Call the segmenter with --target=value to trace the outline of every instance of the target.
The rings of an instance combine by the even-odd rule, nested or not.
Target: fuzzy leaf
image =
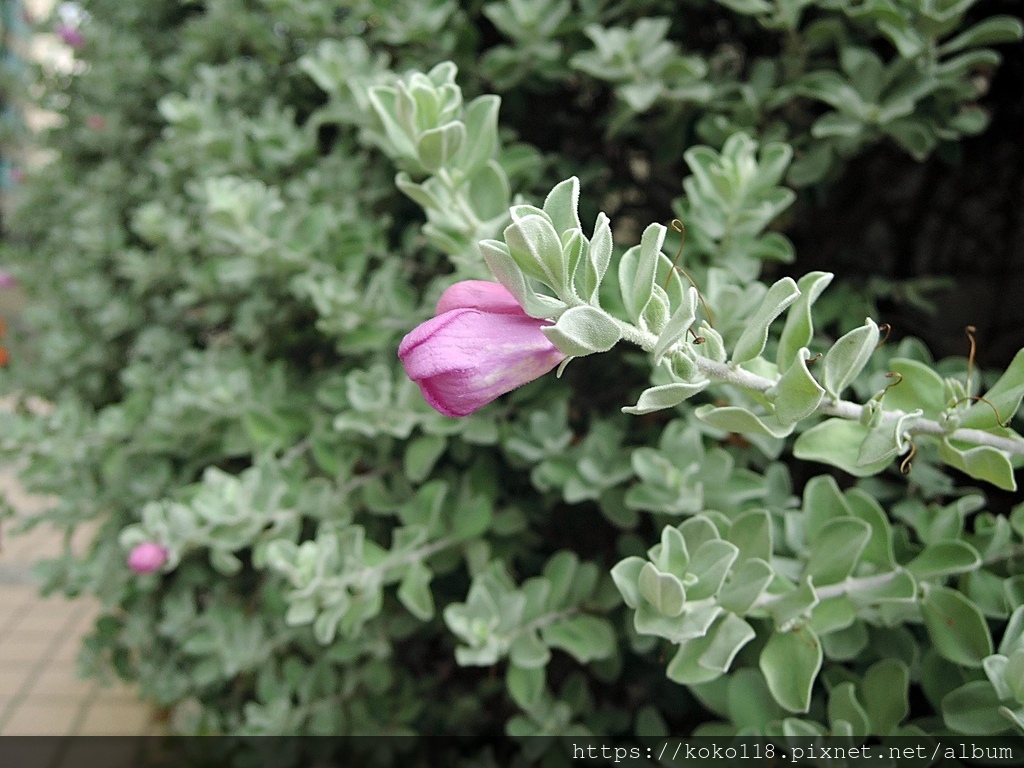
[[[875,465],[890,461],[896,456],[906,451],[906,422],[911,422],[924,414],[920,408],[897,418],[870,428],[858,451],[857,462],[859,466],[868,466]]]
[[[616,646],[615,630],[607,619],[589,615],[580,615],[557,621],[542,628],[541,637],[548,646],[566,651],[582,664],[596,660],[608,658],[614,654]]]
[[[889,516],[874,498],[861,489],[853,488],[844,493],[844,499],[852,514],[869,525],[871,532],[871,536],[861,556],[861,562],[870,563],[883,570],[889,570],[896,565],[893,541],[893,529]]]
[[[980,668],[985,657],[993,654],[993,645],[988,625],[979,609],[961,592],[942,586],[936,586],[927,590],[920,606],[927,630],[936,650],[943,658],[966,667]]]
[[[1007,369],[993,386],[985,393],[985,397],[998,411],[1005,424],[1017,411],[1024,396],[1024,349],[1021,349],[1014,357]],[[996,415],[991,406],[979,401],[972,404],[961,421],[961,427],[988,429],[998,426]]]
[[[560,234],[566,231],[581,228],[577,212],[579,203],[580,187],[579,179],[574,176],[557,184],[549,193],[543,205],[544,212],[548,214],[556,232]]]
[[[992,685],[986,680],[974,680],[963,685],[944,696],[941,703],[943,718],[947,726],[955,731],[976,736],[985,736],[998,734],[1009,730],[1010,724],[1001,712],[1001,703]]]
[[[710,643],[696,661],[700,666],[723,673],[728,671],[734,658],[739,651],[756,636],[754,629],[740,617],[732,613],[727,613],[713,627],[709,634]]]
[[[731,578],[719,592],[718,601],[723,608],[739,615],[745,614],[765,591],[774,579],[775,575],[769,564],[765,560],[756,559],[747,561],[734,570]]]
[[[515,666],[532,669],[545,667],[550,659],[550,650],[539,638],[537,632],[534,630],[522,632],[516,637],[509,648],[509,661]]]
[[[653,564],[647,563],[640,571],[638,581],[638,587],[641,594],[660,614],[670,617],[679,616],[683,611],[686,599],[686,591],[681,581],[674,574],[660,573]]]
[[[855,604],[862,606],[888,602],[895,603],[914,603],[918,597],[918,586],[916,580],[906,569],[897,568],[892,577],[882,583],[867,587],[862,587],[849,595]]]
[[[1007,624],[1004,634],[999,646],[998,653],[1007,655],[1012,653],[1019,648],[1024,647],[1024,604],[1014,609]]]
[[[836,341],[826,354],[824,360],[824,377],[823,384],[826,391],[831,397],[838,399],[844,389],[857,377],[868,361],[879,340],[879,332],[876,324],[868,317],[865,324],[849,332]]]
[[[480,496],[465,502],[458,504],[452,514],[451,532],[461,541],[466,541],[481,536],[490,528],[493,517],[493,510],[492,503],[486,496]]]
[[[979,445],[970,446],[959,441],[954,442],[945,437],[939,444],[939,454],[943,461],[974,478],[987,481],[1004,490],[1015,491],[1017,486],[1012,464],[1007,454],[991,446]]]
[[[440,435],[422,435],[407,443],[403,459],[403,467],[406,477],[416,484],[426,479],[435,464],[447,446],[447,439]]]
[[[588,305],[569,308],[560,316],[555,325],[542,328],[542,332],[560,351],[570,357],[578,357],[609,350],[621,339],[621,333],[618,325],[606,312]]]
[[[772,602],[768,606],[768,610],[771,614],[776,627],[781,632],[788,632],[794,626],[808,617],[820,601],[809,580],[804,579],[794,588],[777,598],[773,596]]]
[[[628,607],[635,609],[640,605],[642,595],[639,588],[639,578],[641,570],[647,565],[647,561],[640,557],[632,556],[621,561],[612,568],[611,575],[614,582]]]
[[[662,224],[651,224],[645,230],[641,239],[641,244],[628,250],[620,262],[619,271],[620,290],[628,316],[635,323],[639,323],[641,316],[651,299],[662,246],[667,230]]]
[[[726,714],[735,724],[733,728],[739,728],[751,733],[764,731],[772,721],[780,721],[787,714],[774,700],[761,673],[757,669],[750,667],[740,667],[732,672],[718,692],[724,700],[716,710]],[[730,733],[737,732],[731,729]]]
[[[510,197],[509,180],[503,168],[495,160],[489,160],[477,169],[469,179],[469,189],[468,194],[473,210],[479,218],[486,221],[496,219],[504,220],[507,215]],[[432,206],[438,209],[442,206]]]
[[[983,562],[978,552],[966,542],[951,540],[946,540],[929,545],[909,563],[904,567],[919,580],[931,579],[954,574],[971,572]]]
[[[856,688],[853,683],[847,682],[835,686],[830,693],[828,708],[829,721],[833,724],[833,730],[839,721],[845,721],[851,725],[850,734],[856,736],[868,736],[871,732],[871,726],[868,715],[856,696]]]
[[[641,415],[673,407],[705,389],[710,382],[706,380],[694,383],[674,383],[648,388],[642,392],[636,405],[622,408],[622,412],[634,415]]]
[[[761,304],[747,321],[744,329],[733,351],[732,362],[738,364],[751,360],[759,356],[763,350],[767,341],[769,326],[780,314],[796,300],[800,293],[796,283],[792,278],[785,277],[775,283],[770,287]]]
[[[703,421],[715,427],[731,432],[742,434],[767,435],[774,437],[784,437],[792,432],[793,425],[781,425],[775,416],[759,417],[748,409],[737,406],[716,407],[709,404],[700,407],[695,410],[695,415]]]
[[[530,709],[540,701],[545,688],[545,669],[542,667],[526,668],[513,665],[509,665],[506,672],[506,683],[509,693],[518,706],[524,709]]]
[[[809,350],[805,347],[799,350],[793,363],[768,394],[773,403],[775,415],[781,424],[793,424],[808,416],[815,411],[820,403],[825,391],[812,376],[807,367],[807,361],[810,356]]]
[[[466,141],[466,126],[461,122],[454,121],[428,130],[420,135],[417,145],[417,156],[423,168],[430,172],[435,172],[448,165]]]
[[[589,296],[583,297],[592,305],[597,306],[599,289],[605,275],[613,253],[613,240],[608,218],[604,213],[600,213],[597,218],[587,254],[594,276],[594,283]]]
[[[691,557],[687,542],[679,527],[665,526],[662,531],[660,542],[648,550],[648,555],[658,570],[666,573],[685,574],[689,569]],[[700,545],[694,543],[693,548]]]
[[[727,541],[717,539],[708,541],[696,548],[687,569],[691,573],[697,575],[699,581],[688,589],[688,599],[699,600],[716,596],[738,555],[739,551],[735,545]]]
[[[478,97],[466,106],[463,119],[465,125],[467,138],[457,159],[459,167],[465,172],[470,173],[479,168],[484,167],[494,155],[498,140],[498,115],[500,107],[500,97],[489,93]]]
[[[677,651],[666,669],[666,677],[674,682],[687,686],[696,685],[714,680],[720,677],[722,673],[716,669],[712,669],[700,664],[699,660],[712,644],[713,638],[706,634],[695,637],[689,638],[681,642]]]
[[[815,606],[811,614],[810,627],[822,637],[826,655],[833,659],[842,658],[853,658],[860,652],[861,646],[848,655],[837,654],[840,645],[855,644],[854,636],[861,632],[862,625],[857,623],[857,611],[852,601],[845,594],[824,599]]]
[[[568,288],[568,266],[563,257],[560,237],[546,216],[530,213],[517,218],[513,213],[514,221],[503,232],[509,255],[522,271],[527,275],[543,282],[560,294]]]
[[[865,673],[861,685],[861,697],[871,722],[871,732],[882,736],[890,734],[899,726],[909,713],[908,690],[910,673],[906,665],[897,659],[884,658],[871,666]]]
[[[939,46],[939,53],[947,54],[970,48],[1008,43],[1020,40],[1024,31],[1024,26],[1018,18],[1000,15],[985,19]]]
[[[697,290],[692,286],[683,293],[683,300],[672,315],[661,332],[653,350],[653,365],[657,366],[666,352],[683,337],[695,321],[698,296]]]
[[[423,562],[416,560],[406,570],[397,593],[399,599],[409,612],[422,621],[427,621],[433,617],[435,611],[432,593],[430,589],[431,572]]]
[[[803,507],[802,524],[806,538],[811,541],[816,537],[825,524],[834,519],[852,516],[853,512],[841,490],[833,477],[829,475],[817,475],[809,480],[805,486],[803,494]]]
[[[859,464],[860,446],[868,434],[868,429],[860,423],[837,418],[833,418],[824,421],[798,436],[793,448],[794,456],[804,460],[817,461],[835,466],[857,477],[867,477],[882,471],[889,463],[889,459],[865,465]]]
[[[484,259],[492,273],[497,279],[516,299],[530,317],[543,318],[557,317],[565,308],[565,304],[559,300],[537,294],[528,286],[524,271],[511,256],[505,243],[493,240],[484,240],[478,244]]]
[[[841,582],[849,576],[858,562],[871,534],[871,528],[866,522],[856,519],[843,519],[839,518],[828,522],[813,540],[805,573],[818,586]]]
[[[715,361],[724,363],[727,357],[723,338],[716,330],[708,326],[706,322],[701,322],[696,330],[697,336],[706,338],[704,344],[700,347],[701,353],[704,356]]]
[[[772,527],[770,514],[764,510],[754,510],[738,516],[730,527],[727,539],[739,548],[738,562],[754,559],[770,560],[772,553]]]
[[[883,403],[886,408],[910,412],[916,409],[921,409],[926,418],[935,419],[945,408],[945,385],[942,378],[929,366],[916,360],[899,358],[895,358],[889,362],[889,370],[903,377],[885,393]]]
[[[759,666],[775,699],[782,707],[791,712],[805,712],[809,710],[812,688],[823,660],[823,653],[820,641],[810,629],[804,628],[788,632],[774,632],[760,655]]]

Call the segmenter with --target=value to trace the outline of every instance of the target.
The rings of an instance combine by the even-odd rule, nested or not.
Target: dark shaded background
[[[955,285],[927,293],[938,311],[930,314],[897,299],[880,302],[884,321],[894,325],[894,338],[910,334],[922,338],[937,357],[966,354],[968,347],[963,328],[970,323],[977,327],[978,363],[986,367],[1005,367],[1019,349],[1024,348],[1024,45],[999,46],[1005,59],[994,74],[981,104],[993,116],[991,126],[980,136],[963,141],[955,155],[937,152],[921,163],[887,141],[850,162],[841,180],[813,205],[829,211],[827,216],[797,215],[789,232],[799,257],[793,275],[820,268],[837,273],[837,283],[845,279],[951,277]],[[1020,15],[1023,4],[1017,0],[981,3],[984,12]]]

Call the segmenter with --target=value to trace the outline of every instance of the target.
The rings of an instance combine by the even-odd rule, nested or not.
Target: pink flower
[[[128,557],[128,564],[131,570],[138,574],[147,574],[158,570],[167,562],[168,554],[166,548],[153,542],[145,542],[134,547]]]
[[[19,167],[15,167],[10,170],[9,175],[10,179],[13,183],[20,183],[24,181],[25,177],[25,173],[23,169]]]
[[[418,326],[403,339],[397,352],[410,379],[418,384],[428,404],[443,415],[457,417],[469,415],[498,397],[543,375],[559,364],[565,357],[540,331],[549,322],[528,316],[509,292],[500,284],[483,281],[463,281],[452,286],[444,292],[437,305],[437,316]]]
[[[17,281],[14,276],[0,268],[0,289],[7,289],[15,287],[17,285]]]
[[[91,130],[102,131],[106,126],[106,121],[104,117],[100,115],[89,115],[87,118],[87,125]]]
[[[67,24],[61,24],[56,27],[56,31],[63,43],[73,48],[80,48],[84,46],[86,42],[85,37],[78,28]]]

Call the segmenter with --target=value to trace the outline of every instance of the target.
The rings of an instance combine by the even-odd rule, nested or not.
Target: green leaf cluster
[[[4,342],[12,361],[0,374],[14,411],[0,415],[0,459],[17,463],[27,488],[55,501],[18,527],[56,526],[67,546],[36,569],[47,591],[95,595],[104,606],[79,659],[86,672],[129,679],[185,733],[344,735],[455,733],[504,741],[516,764],[558,764],[560,743],[526,736],[577,735],[626,741],[652,735],[788,735],[1004,734],[1024,731],[1023,510],[970,484],[1015,489],[1024,354],[991,372],[957,359],[937,361],[914,339],[879,346],[881,320],[861,293],[826,271],[787,276],[794,220],[831,214],[813,201],[880,144],[924,158],[984,129],[980,98],[1002,46],[1020,38],[1020,23],[963,2],[944,5],[824,0],[730,0],[674,4],[651,0],[388,1],[82,0],[89,14],[71,70],[36,69],[32,89],[60,118],[38,138],[51,160],[33,169],[12,200],[0,261],[17,275],[27,297]],[[568,357],[564,368],[459,421],[432,412],[394,355],[399,343],[455,281],[492,275]],[[143,541],[163,545],[170,557],[159,573],[134,575],[125,557]],[[443,764],[490,764],[493,755],[451,753]],[[666,220],[674,213],[686,231],[682,254]],[[914,452],[909,476],[896,470]]]

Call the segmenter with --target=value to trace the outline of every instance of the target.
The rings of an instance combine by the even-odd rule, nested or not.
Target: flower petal
[[[494,282],[477,280],[468,280],[456,283],[446,289],[438,301],[436,312],[437,316],[458,308],[470,308],[498,314],[514,314],[525,315],[524,311],[512,294],[502,285]]]
[[[497,314],[470,309],[456,309],[429,320],[406,336],[399,348],[399,354],[408,376],[419,385],[428,403],[444,415],[465,416],[506,393],[547,373],[565,358],[539,330],[548,323],[524,315]]]

